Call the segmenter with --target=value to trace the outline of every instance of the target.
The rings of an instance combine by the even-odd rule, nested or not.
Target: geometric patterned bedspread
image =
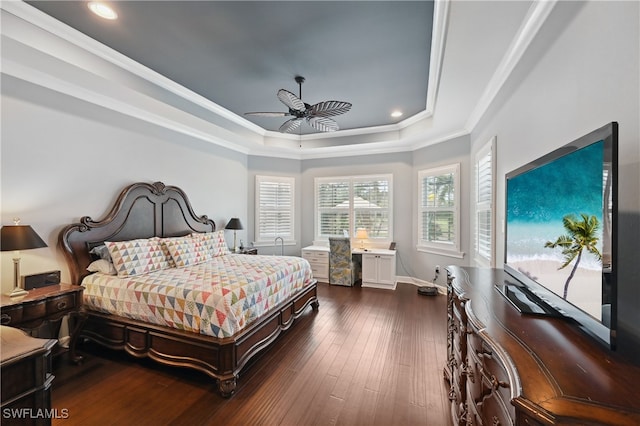
[[[311,267],[306,260],[299,257],[230,254],[216,257],[207,262],[181,268],[170,268],[142,275],[123,278],[100,273],[91,274],[83,280],[85,306],[90,309],[161,325],[221,338],[231,336],[278,304],[310,283],[312,279]]]

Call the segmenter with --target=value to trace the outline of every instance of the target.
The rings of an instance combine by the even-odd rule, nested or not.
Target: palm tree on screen
[[[599,261],[603,260],[601,254],[597,247],[598,238],[597,233],[599,226],[599,222],[596,216],[592,216],[582,213],[581,220],[572,214],[563,217],[563,226],[568,234],[559,236],[555,242],[547,241],[544,247],[551,248],[561,247],[564,258],[564,262],[559,269],[563,269],[576,259],[570,274],[565,283],[563,291],[563,298],[566,299],[570,282],[574,276],[582,257],[583,251],[586,250],[596,256]]]

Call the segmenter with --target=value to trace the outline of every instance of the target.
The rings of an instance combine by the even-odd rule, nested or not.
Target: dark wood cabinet
[[[1,398],[1,424],[6,425],[51,425],[51,418],[57,416],[51,409],[51,386],[54,379],[52,372],[51,353],[57,342],[53,339],[38,339],[30,337],[23,331],[9,327],[1,327],[2,344],[0,348]]]
[[[71,338],[69,345],[71,359],[77,363],[82,358],[75,354],[75,341],[78,322],[76,317],[81,310],[82,302],[83,286],[60,284],[30,290],[26,296],[13,298],[3,295],[0,301],[0,324],[13,327],[19,328],[27,332],[33,337],[58,339],[62,319],[67,315],[72,316],[70,324]],[[59,345],[56,354],[63,353],[62,349]]]
[[[637,387],[640,382],[640,366],[619,356],[580,330],[574,323],[562,318],[522,315],[494,289],[494,284],[503,282],[506,277],[504,270],[494,269],[448,267],[448,360],[444,370],[445,377],[450,383],[451,412],[454,425],[640,425],[640,401],[637,397]]]

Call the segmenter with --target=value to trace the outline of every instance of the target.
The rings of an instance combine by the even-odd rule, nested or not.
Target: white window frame
[[[496,232],[495,228],[496,170],[496,137],[494,136],[482,147],[478,150],[475,156],[474,179],[474,204],[473,227],[474,257],[474,261],[478,266],[491,267],[495,267],[495,263],[496,243],[495,238]],[[489,214],[489,224],[488,241],[482,241],[486,238],[481,231],[479,217],[481,213]],[[479,175],[482,173],[490,173],[490,179],[483,178]],[[480,199],[482,194],[486,194],[488,191],[490,195],[489,199]],[[487,161],[489,162],[489,167],[485,166]],[[488,246],[488,250],[480,248]],[[486,188],[481,188],[481,185],[486,185]]]
[[[350,238],[354,239],[356,230],[355,225],[356,210],[367,210],[365,209],[355,209],[353,204],[354,196],[354,183],[378,180],[385,180],[388,182],[389,200],[389,204],[387,212],[388,218],[388,237],[376,237],[370,234],[366,242],[374,244],[387,244],[393,241],[393,174],[381,174],[379,175],[365,175],[347,176],[325,177],[318,177],[314,179],[314,244],[328,244],[328,235],[321,235],[320,214],[321,210],[319,206],[319,187],[321,184],[334,183],[343,183],[349,186],[349,206],[344,210],[348,215],[349,230]]]
[[[272,176],[256,175],[255,182],[255,245],[259,246],[264,245],[274,245],[276,237],[282,237],[285,245],[296,245],[295,224],[295,178],[284,176]],[[262,202],[261,183],[290,184],[291,199],[280,204],[272,210],[288,211],[291,219],[290,223],[284,229],[283,233],[276,235],[263,235],[260,223],[261,214],[264,208]]]
[[[426,252],[459,258],[463,258],[464,254],[461,250],[460,242],[461,238],[460,204],[461,200],[460,187],[461,176],[460,171],[461,167],[459,163],[422,170],[418,172],[418,194],[417,198],[418,204],[418,233],[417,238],[418,244],[416,248],[419,251]],[[452,174],[454,179],[454,204],[452,207],[430,206],[426,206],[422,199],[424,179],[428,177],[433,177],[448,174]],[[433,211],[452,211],[454,218],[454,236],[452,240],[446,242],[434,241],[430,241],[423,239],[423,223],[422,219],[423,213]]]

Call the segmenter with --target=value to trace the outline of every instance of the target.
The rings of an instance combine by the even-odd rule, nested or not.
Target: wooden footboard
[[[229,397],[235,392],[237,379],[240,371],[249,360],[274,341],[282,332],[290,327],[296,318],[300,317],[308,306],[318,310],[317,283],[314,282],[292,298],[232,337],[219,339],[191,332],[188,332],[88,310],[84,312],[85,317],[79,336],[115,350],[124,350],[131,355],[139,358],[148,357],[160,363],[173,366],[195,369],[205,373],[217,380],[219,392],[225,397]]]

